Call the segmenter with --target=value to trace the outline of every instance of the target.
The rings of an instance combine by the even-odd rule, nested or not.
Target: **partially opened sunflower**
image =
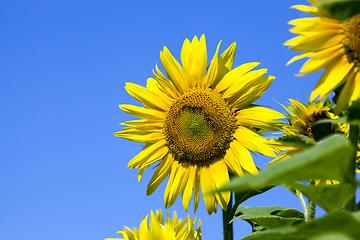
[[[289,64],[296,60],[304,58],[309,58],[300,70],[299,76],[305,75],[325,68],[311,95],[312,100],[318,96],[322,99],[338,87],[344,85],[339,96],[334,112],[339,113],[348,103],[360,97],[360,74],[359,70],[360,54],[360,13],[343,22],[337,20],[327,11],[315,6],[321,1],[317,0],[308,0],[313,6],[296,5],[291,7],[315,16],[316,17],[301,18],[290,21],[289,24],[296,25],[289,31],[300,35],[285,42],[284,45],[289,45],[291,50],[302,51],[303,53],[291,59],[288,63]]]
[[[251,70],[260,63],[253,62],[244,64],[232,70],[235,53],[235,42],[218,58],[220,42],[207,70],[208,62],[205,35],[199,39],[195,36],[192,41],[185,39],[181,52],[181,66],[165,46],[160,55],[160,59],[166,72],[168,80],[161,72],[156,65],[153,78],[148,79],[146,88],[132,83],[126,83],[126,89],[129,94],[146,106],[142,107],[124,104],[119,106],[122,110],[142,119],[122,123],[127,126],[115,135],[129,140],[146,143],[142,151],[129,162],[128,166],[132,168],[139,168],[139,182],[144,172],[153,162],[157,164],[156,169],[147,187],[146,194],[151,195],[162,181],[170,174],[166,188],[164,198],[166,208],[170,207],[182,191],[183,208],[187,211],[190,200],[194,191],[194,213],[198,205],[201,187],[206,208],[209,214],[217,211],[217,202],[226,210],[230,197],[230,192],[211,194],[206,193],[218,188],[223,184],[229,181],[229,171],[235,175],[240,176],[247,172],[255,175],[257,170],[249,150],[269,156],[276,156],[274,150],[256,129],[275,130],[280,126],[274,120],[285,116],[273,110],[251,104],[265,92],[275,77],[271,76],[262,77],[268,69]]]
[[[141,223],[139,229],[135,228],[132,230],[126,226],[122,231],[116,232],[123,236],[125,240],[201,240],[201,222],[199,219],[199,226],[195,231],[194,226],[197,219],[196,217],[193,221],[188,214],[187,220],[178,219],[175,211],[172,220],[167,212],[166,220],[164,224],[162,212],[160,210],[155,213],[152,210],[150,215],[149,226],[148,223],[149,214],[144,218]],[[104,240],[120,240],[122,239],[116,238],[108,238]]]
[[[331,135],[336,133],[348,136],[348,129],[347,124],[336,124],[326,123],[314,125],[315,122],[324,119],[337,119],[340,117],[331,112],[332,103],[328,99],[324,102],[320,100],[316,101],[309,101],[308,104],[304,104],[296,100],[290,99],[289,100],[292,106],[288,106],[284,107],[288,114],[287,119],[288,117],[289,124],[285,124],[283,127],[284,131],[282,134],[283,136],[296,135],[303,135],[317,142]],[[294,147],[281,146],[281,149],[285,149],[287,150],[269,163],[273,163],[282,160],[304,150]],[[315,180],[315,184],[329,184],[338,183],[338,181],[330,180]]]

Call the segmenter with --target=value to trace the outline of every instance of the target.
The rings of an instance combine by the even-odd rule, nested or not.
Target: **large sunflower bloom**
[[[309,101],[306,105],[296,100],[290,99],[289,100],[292,105],[285,107],[288,114],[288,119],[289,123],[283,126],[284,131],[282,134],[283,136],[296,135],[303,135],[315,141],[319,141],[325,137],[335,133],[338,133],[347,136],[345,124],[335,124],[327,123],[323,124],[313,125],[316,121],[323,119],[336,119],[340,117],[332,113],[330,108],[331,104],[328,100],[324,103],[323,101],[319,100],[317,102],[313,102]],[[294,147],[287,147],[281,146],[281,148],[287,150],[272,161],[270,163],[276,162],[282,160],[295,154],[302,151],[301,149]],[[328,184],[337,183],[337,181],[329,180],[315,180],[315,184]]]
[[[196,220],[196,217],[193,221],[188,214],[187,220],[178,219],[175,211],[173,217],[174,218],[170,218],[168,212],[166,220],[164,225],[162,212],[157,210],[155,215],[151,210],[149,226],[148,221],[149,215],[146,216],[141,223],[139,229],[134,228],[134,230],[129,229],[131,228],[125,227],[122,231],[116,232],[123,236],[125,240],[201,240],[201,222],[199,218],[199,227],[195,230],[194,227]],[[116,238],[107,238],[106,240],[120,240],[122,239]]]
[[[313,6],[296,5],[291,7],[315,16],[315,17],[295,19],[288,23],[296,26],[289,30],[296,34],[300,35],[285,42],[284,45],[290,46],[290,49],[297,51],[303,51],[303,53],[291,59],[288,63],[289,64],[296,60],[310,57],[300,70],[299,76],[308,74],[325,68],[325,70],[316,85],[311,95],[312,100],[320,95],[320,99],[324,98],[331,92],[340,86],[344,84],[338,99],[334,111],[338,113],[350,102],[360,97],[360,74],[359,70],[360,54],[360,13],[343,22],[334,19],[332,15],[325,10],[315,6],[318,2],[318,0],[308,0]]]
[[[165,207],[170,207],[182,191],[183,208],[187,211],[190,200],[194,191],[194,213],[197,209],[201,187],[203,194],[205,205],[209,214],[217,211],[217,201],[225,211],[230,198],[230,192],[211,194],[206,194],[229,181],[229,171],[240,177],[245,172],[256,174],[257,170],[249,150],[270,156],[275,156],[274,150],[267,142],[255,129],[273,130],[278,128],[278,124],[272,120],[285,117],[280,113],[263,107],[250,105],[266,91],[274,78],[273,76],[262,77],[268,69],[251,70],[259,64],[255,62],[244,64],[232,70],[235,53],[235,42],[218,58],[220,42],[207,70],[207,52],[204,34],[199,41],[196,35],[192,41],[185,39],[181,52],[181,66],[165,46],[159,56],[168,77],[168,80],[156,66],[154,74],[155,79],[149,78],[146,88],[130,83],[125,84],[128,93],[146,106],[140,107],[129,105],[119,105],[122,110],[142,119],[122,123],[127,126],[115,135],[129,140],[146,143],[142,151],[129,162],[128,166],[132,168],[139,168],[139,182],[143,173],[151,164],[160,161],[147,187],[146,194],[150,195],[166,177],[170,174],[164,197]]]

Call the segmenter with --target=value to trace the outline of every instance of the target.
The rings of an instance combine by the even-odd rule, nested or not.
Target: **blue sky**
[[[140,151],[142,144],[116,138],[113,133],[122,130],[118,123],[135,118],[119,110],[118,105],[124,103],[138,105],[137,101],[129,96],[124,89],[125,82],[133,82],[144,86],[156,63],[160,63],[159,54],[165,44],[178,60],[184,38],[206,35],[208,53],[212,58],[219,40],[223,40],[220,51],[224,51],[233,41],[238,42],[234,67],[247,62],[256,61],[261,63],[260,67],[269,69],[268,74],[277,77],[267,92],[255,103],[266,105],[281,111],[274,99],[281,103],[295,97],[302,101],[308,101],[305,92],[310,94],[320,74],[316,73],[303,77],[294,77],[303,62],[295,63],[285,68],[286,62],[297,53],[286,48],[282,44],[294,35],[289,32],[288,21],[306,15],[289,7],[296,4],[308,4],[305,0],[270,1],[266,0],[238,1],[124,1],[118,0],[96,1],[39,1],[4,0],[0,4],[0,105],[1,109],[0,166],[0,239],[84,239],[91,240],[118,237],[116,233],[125,226],[138,228],[143,215],[149,214],[151,209],[165,209],[163,203],[164,183],[150,196],[145,196],[146,186],[153,173],[152,169],[146,170],[141,184],[137,180],[137,171],[126,167],[128,161]],[[243,205],[254,206],[265,206],[280,205],[301,209],[298,199],[280,187],[249,200]],[[192,214],[192,206],[189,212],[192,217],[199,216],[202,220],[203,239],[222,239],[221,211],[209,216],[201,199],[197,214]],[[235,224],[235,240],[250,233],[250,226],[238,220]],[[186,218],[180,199],[168,210],[171,214],[175,209],[180,217]],[[254,161],[261,167],[265,167],[270,158],[259,156]]]

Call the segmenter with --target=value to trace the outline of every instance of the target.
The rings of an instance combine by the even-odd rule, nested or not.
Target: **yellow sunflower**
[[[141,223],[139,229],[134,228],[134,230],[129,229],[131,228],[125,227],[122,231],[116,232],[123,236],[125,240],[201,240],[201,222],[199,218],[199,227],[194,231],[194,226],[196,219],[192,220],[188,214],[187,220],[178,219],[175,211],[172,220],[170,218],[168,212],[166,220],[164,225],[163,216],[161,210],[160,210],[155,213],[151,210],[149,226],[148,225],[148,221],[149,215],[146,216]],[[120,240],[122,239],[116,238],[108,238],[104,240]]]
[[[338,133],[346,135],[346,133],[343,125],[339,124],[334,124],[328,123],[316,125],[311,125],[315,122],[322,119],[336,119],[340,117],[330,112],[330,107],[329,107],[331,103],[327,100],[325,105],[323,101],[319,100],[316,102],[308,101],[310,102],[306,105],[296,100],[290,99],[289,100],[292,106],[287,106],[286,109],[288,113],[288,119],[289,123],[283,126],[284,131],[282,134],[283,136],[294,135],[303,135],[309,137],[315,141],[319,141],[325,137],[330,135],[334,133]],[[281,150],[288,150],[280,155],[269,163],[271,163],[282,160],[295,154],[302,151],[301,149],[294,147],[287,147],[281,146]],[[315,180],[315,184],[321,184],[325,183],[328,184],[337,183],[337,181],[329,180]]]
[[[218,58],[220,42],[208,68],[207,50],[204,35],[199,39],[195,36],[192,41],[185,39],[181,52],[182,67],[165,46],[160,55],[160,59],[166,72],[168,80],[161,72],[156,65],[153,78],[148,79],[146,88],[132,83],[127,83],[125,87],[129,94],[146,106],[142,107],[124,104],[119,107],[126,112],[142,119],[121,123],[127,126],[121,131],[114,134],[119,137],[138,142],[146,143],[142,151],[128,163],[128,167],[135,168],[140,168],[138,176],[139,182],[143,173],[151,164],[160,161],[147,187],[146,194],[150,195],[169,174],[164,197],[166,209],[173,204],[182,191],[183,208],[187,211],[190,200],[194,191],[194,213],[198,205],[201,187],[206,208],[209,214],[217,211],[217,202],[226,210],[230,197],[230,192],[225,192],[213,194],[205,194],[219,187],[229,181],[229,171],[235,175],[240,176],[245,172],[256,174],[257,170],[249,150],[269,156],[276,156],[273,149],[257,130],[259,129],[272,130],[278,129],[279,125],[274,119],[283,118],[284,115],[273,110],[251,104],[265,92],[275,77],[271,76],[263,77],[267,69],[251,70],[259,64],[255,62],[247,63],[232,70],[235,53],[235,42]]]
[[[321,1],[317,0],[308,0],[313,6],[296,5],[291,7],[315,16],[315,17],[295,19],[288,23],[296,26],[289,30],[297,35],[300,35],[285,42],[284,45],[290,46],[290,49],[297,51],[303,51],[303,53],[291,59],[287,64],[289,64],[296,60],[304,58],[310,58],[302,67],[298,75],[301,76],[323,69],[325,70],[316,85],[311,95],[312,100],[320,95],[320,99],[324,98],[332,91],[344,84],[338,99],[334,112],[338,113],[350,102],[360,97],[360,74],[359,70],[360,50],[360,13],[343,22],[334,19],[328,11],[315,6]]]

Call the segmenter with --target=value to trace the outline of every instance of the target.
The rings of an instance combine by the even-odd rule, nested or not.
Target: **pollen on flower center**
[[[345,22],[344,23],[345,37],[343,42],[349,63],[355,62],[355,63],[359,64],[360,60],[360,14],[357,14]]]
[[[219,93],[214,92],[210,90],[205,91],[196,89],[185,94],[173,103],[168,112],[164,124],[163,130],[166,137],[167,145],[175,160],[189,163],[193,165],[204,165],[212,163],[223,158],[233,139],[233,135],[238,126],[235,116]]]

